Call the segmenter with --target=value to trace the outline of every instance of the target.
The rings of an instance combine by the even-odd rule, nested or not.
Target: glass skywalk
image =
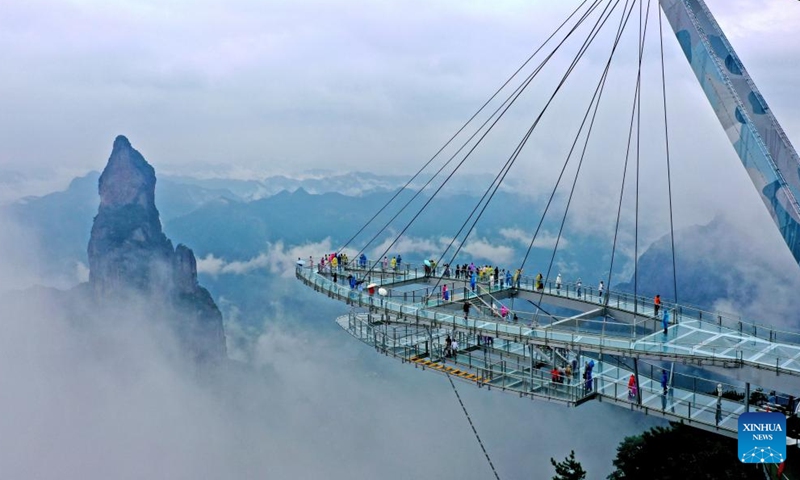
[[[563,285],[558,290],[549,282],[542,291],[534,291],[532,278],[522,277],[518,287],[490,287],[482,283],[471,293],[467,281],[438,277],[427,277],[420,270],[408,265],[400,272],[375,272],[367,278],[374,283],[373,294],[333,282],[329,275],[319,273],[313,268],[297,268],[297,277],[310,286],[340,300],[377,309],[399,321],[421,322],[434,326],[445,324],[453,328],[463,328],[489,336],[522,342],[557,345],[566,348],[650,358],[679,360],[706,365],[746,366],[773,371],[780,374],[800,375],[800,335],[724,315],[685,306],[666,303],[661,308],[671,313],[666,336],[662,329],[662,319],[654,316],[653,309],[644,298],[616,292],[606,292],[601,298],[592,287],[583,287],[579,294],[574,285]],[[539,305],[554,304],[565,306],[577,311],[594,313],[593,318],[570,317],[562,318],[520,312],[519,321],[515,323],[500,317],[491,307],[511,298],[527,299]],[[393,288],[413,284],[423,286],[418,290],[394,295]],[[460,309],[465,298],[474,306],[466,319]],[[448,301],[442,300],[441,284],[447,284],[452,294]],[[364,273],[356,270],[342,270],[338,277],[348,274]],[[385,297],[376,293],[379,287],[387,291]]]

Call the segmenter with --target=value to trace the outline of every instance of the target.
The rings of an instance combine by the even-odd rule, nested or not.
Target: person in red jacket
[[[633,399],[637,397],[637,390],[636,379],[634,375],[632,374],[629,379],[628,385],[629,395],[629,399]]]
[[[657,294],[654,299],[654,316],[658,316],[661,303],[660,295]]]

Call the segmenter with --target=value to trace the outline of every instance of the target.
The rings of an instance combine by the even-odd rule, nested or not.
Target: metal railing
[[[700,345],[690,340],[670,339],[666,341],[646,337],[651,330],[646,327],[647,320],[630,324],[585,319],[575,320],[571,328],[564,326],[557,329],[542,327],[534,327],[502,321],[482,314],[467,319],[460,315],[383,298],[336,283],[308,269],[298,268],[297,276],[317,290],[327,292],[329,296],[343,300],[350,304],[369,308],[374,311],[383,311],[386,315],[393,314],[403,321],[428,322],[434,325],[447,324],[452,328],[465,328],[488,335],[519,341],[524,338],[530,342],[547,344],[551,342],[570,345],[579,344],[598,350],[610,350],[625,353],[643,353],[664,358],[699,358],[749,364],[761,368],[766,368],[800,374],[796,355],[800,350],[784,348],[790,352],[784,357],[764,354],[765,345],[746,341],[753,338],[746,332],[730,329],[725,330],[724,325],[716,325],[720,332],[728,334],[741,334],[735,346]],[[771,335],[772,343],[777,341],[777,335]]]

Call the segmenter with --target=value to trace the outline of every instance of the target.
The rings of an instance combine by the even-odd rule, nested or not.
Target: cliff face
[[[115,140],[112,153],[99,181],[100,206],[93,225],[88,250],[91,286],[97,296],[112,295],[133,287],[137,291],[157,294],[168,291],[170,286],[169,270],[166,266],[171,263],[174,251],[171,243],[162,232],[158,211],[155,205],[154,194],[156,178],[154,170],[130,144],[125,137],[120,136]]]
[[[95,300],[108,303],[134,295],[144,297],[156,315],[172,323],[182,342],[199,358],[217,359],[226,357],[225,340],[221,314],[207,290],[198,285],[195,257],[191,249],[183,245],[174,248],[170,240],[164,235],[155,203],[155,189],[156,179],[154,170],[124,136],[115,139],[110,158],[99,180],[100,206],[92,228],[88,251],[90,274],[89,286]]]

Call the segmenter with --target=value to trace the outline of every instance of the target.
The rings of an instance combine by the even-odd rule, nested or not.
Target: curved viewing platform
[[[564,284],[559,288],[550,282],[537,291],[531,278],[522,277],[517,285],[479,283],[473,292],[467,280],[429,275],[409,264],[400,270],[370,272],[356,268],[342,268],[324,272],[298,265],[296,275],[303,283],[353,307],[350,314],[338,317],[337,323],[352,336],[384,353],[423,369],[428,369],[490,389],[494,388],[533,398],[576,406],[590,400],[598,400],[735,437],[739,415],[748,411],[782,411],[792,414],[793,396],[780,392],[770,392],[751,383],[731,383],[695,374],[678,372],[663,361],[670,360],[697,367],[718,366],[738,368],[747,367],[800,376],[800,345],[777,341],[795,335],[727,316],[667,303],[661,306],[671,312],[665,336],[663,320],[643,298],[614,292],[600,296],[595,289]],[[513,301],[535,306],[534,311],[510,308],[504,318],[502,306]],[[579,313],[567,316],[543,312],[552,308]],[[463,308],[465,301],[471,306],[465,319]],[[442,285],[447,285],[448,295],[442,296]]]
[[[663,418],[684,423],[732,437],[736,437],[738,417],[742,412],[781,408],[764,403],[757,405],[744,400],[747,392],[739,391],[732,385],[724,385],[725,398],[716,394],[717,382],[700,377],[669,372],[667,388],[662,387],[660,367],[642,362],[636,369],[610,356],[604,361],[590,355],[535,348],[511,341],[491,339],[465,331],[449,332],[444,328],[436,329],[380,320],[380,315],[363,313],[346,315],[337,318],[337,323],[351,335],[382,353],[402,360],[424,370],[428,369],[489,389],[495,389],[552,402],[576,406],[592,400],[598,400]],[[548,369],[552,363],[548,356],[564,354],[579,365],[593,364],[589,380],[578,371],[556,379]],[[452,334],[460,346],[451,352],[447,351],[445,337]],[[630,377],[637,374],[639,381],[634,395],[629,388]]]
[[[335,283],[331,273],[319,273],[317,269],[298,266],[296,276],[306,284],[346,303],[371,308],[390,316],[393,320],[464,329],[495,338],[530,344],[554,346],[566,349],[652,359],[673,360],[700,366],[749,367],[800,377],[800,333],[784,331],[726,315],[664,302],[657,317],[651,303],[644,297],[610,291],[600,296],[595,288],[563,283],[560,288],[547,281],[541,290],[534,290],[534,279],[523,275],[515,285],[479,283],[473,292],[466,280],[424,274],[426,270],[405,264],[401,270],[369,272],[355,268],[340,269]],[[541,307],[534,313],[511,309],[504,319],[499,308],[513,300],[527,302]],[[371,288],[360,290],[348,285],[347,275],[353,275]],[[578,312],[569,316],[557,316],[546,313],[548,306]],[[465,301],[472,305],[465,319],[462,308]],[[449,299],[442,296],[442,285],[448,285]],[[668,318],[664,334],[664,315],[667,311]]]

